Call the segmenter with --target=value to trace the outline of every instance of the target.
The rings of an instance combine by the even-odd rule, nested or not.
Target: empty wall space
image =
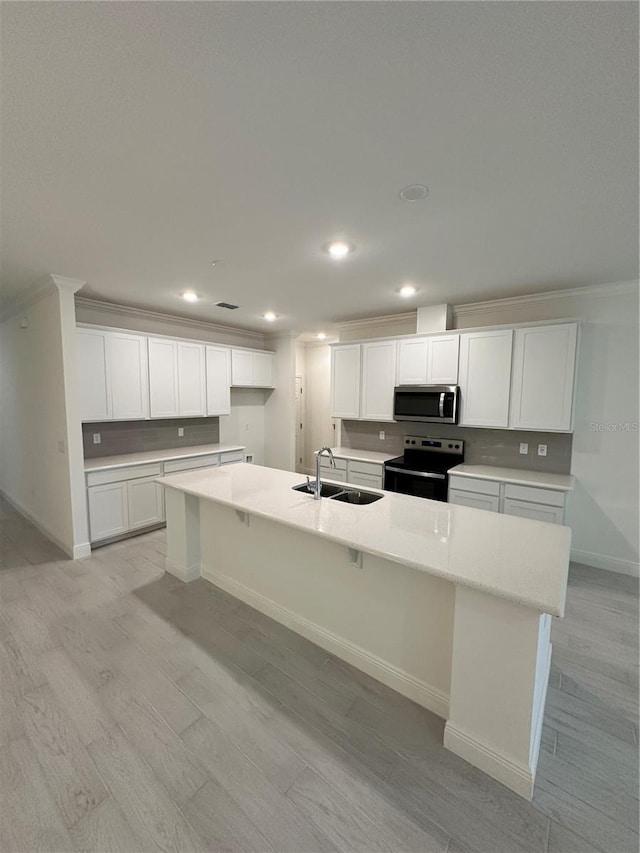
[[[231,415],[219,417],[219,441],[224,444],[237,444],[246,446],[245,454],[252,454],[254,463],[265,465],[265,396],[271,392],[259,389],[242,388],[231,388]]]

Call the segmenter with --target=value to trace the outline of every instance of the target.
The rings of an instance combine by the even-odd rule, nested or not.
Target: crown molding
[[[395,314],[377,316],[368,318],[336,322],[333,325],[339,330],[356,329],[387,322],[398,322],[415,320],[417,317],[417,309],[412,311]]]
[[[240,334],[247,337],[254,338],[262,343],[265,337],[264,333],[239,327],[210,322],[146,309],[123,305],[85,297],[76,297],[76,307],[81,307],[104,313],[117,313],[136,318],[167,323],[197,329],[201,329]]]
[[[0,321],[4,321],[24,311],[31,305],[48,295],[55,292],[69,292],[73,294],[86,284],[86,281],[52,274],[48,274],[25,290],[21,295],[7,304],[0,313]]]
[[[632,293],[638,291],[639,281],[627,281],[602,284],[589,285],[567,289],[503,298],[472,303],[466,303],[452,306],[452,312],[455,319],[473,314],[492,313],[498,310],[506,310],[534,304],[549,303],[570,298],[603,298]]]

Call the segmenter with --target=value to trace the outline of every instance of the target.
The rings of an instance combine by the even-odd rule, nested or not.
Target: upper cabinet
[[[454,385],[458,383],[458,372],[459,334],[445,335],[411,339],[401,339],[398,343],[397,385],[420,385],[427,384]]]
[[[205,345],[193,342],[178,341],[177,346],[179,416],[184,417],[194,417],[205,416],[207,407],[206,390]]]
[[[231,353],[231,385],[237,387],[272,388],[274,379],[273,353],[234,349]]]
[[[148,373],[146,337],[137,335],[103,330],[81,328],[76,330],[76,358],[81,418],[82,422],[118,419],[123,420],[144,419],[149,416]]]
[[[207,416],[230,415],[231,353],[228,348],[215,346],[206,346],[206,386]]]
[[[570,431],[572,427],[573,396],[577,335],[577,323],[519,328],[514,330],[514,344],[510,415],[511,428],[543,431]]]
[[[360,419],[361,358],[361,344],[346,344],[331,347],[331,416],[346,419]]]
[[[465,332],[460,335],[460,359],[459,382],[461,393],[461,406],[460,425],[499,428],[507,428],[509,424],[509,408],[513,330],[507,330]]]
[[[394,388],[396,373],[396,344],[394,340],[362,344],[362,390],[360,412],[360,418],[364,420],[383,421],[393,421]]]
[[[148,338],[150,405],[150,417],[156,418],[179,417],[178,382],[177,341],[163,338]]]

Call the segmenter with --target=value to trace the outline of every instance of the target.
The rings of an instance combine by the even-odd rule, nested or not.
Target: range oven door
[[[438,501],[447,501],[448,478],[445,473],[413,471],[385,464],[384,489],[390,491]]]
[[[419,422],[435,422],[456,424],[458,420],[458,412],[459,390],[458,386],[397,386],[394,390],[394,419],[398,421]]]

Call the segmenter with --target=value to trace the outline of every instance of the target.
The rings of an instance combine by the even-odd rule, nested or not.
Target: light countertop
[[[342,447],[333,447],[331,449],[335,457],[343,458],[349,460],[376,463],[381,464],[402,454],[398,453],[393,454]]]
[[[394,562],[528,606],[538,611],[560,616],[564,613],[570,549],[571,531],[566,527],[388,492],[378,502],[365,506],[356,506],[325,499],[316,502],[311,496],[291,490],[305,479],[299,474],[243,463],[235,465],[181,473],[158,479],[165,486],[294,528]]]
[[[574,489],[575,478],[571,475],[567,475],[490,466],[462,464],[450,469],[449,475],[464,476],[497,481],[513,484],[528,486],[539,487],[568,492]]]
[[[85,459],[84,471],[97,471],[134,465],[183,459],[215,453],[243,450],[245,446],[220,444],[210,444],[206,445],[190,446],[170,449],[157,450]]]

